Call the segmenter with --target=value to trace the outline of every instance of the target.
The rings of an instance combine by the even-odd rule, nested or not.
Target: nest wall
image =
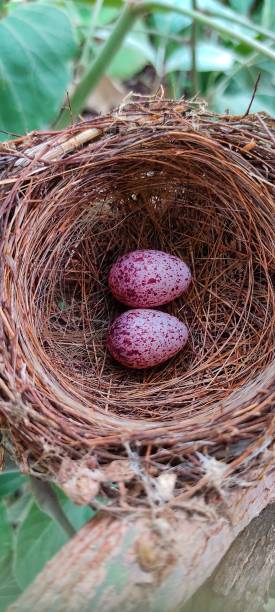
[[[245,469],[263,456],[273,437],[272,408],[274,401],[274,294],[272,282],[274,267],[274,183],[275,167],[273,122],[262,115],[243,118],[214,116],[197,104],[146,99],[130,102],[125,108],[57,133],[39,133],[4,145],[2,153],[1,313],[1,408],[5,444],[12,443],[15,454],[23,469],[58,480],[66,461],[110,475],[99,477],[106,495],[115,496],[109,483],[119,480],[126,482],[128,496],[143,496],[145,488],[136,484],[168,470],[176,475],[177,489],[188,489],[203,477],[206,457],[226,464],[227,474]],[[157,248],[183,258],[192,269],[193,281],[188,293],[162,309],[181,318],[191,330],[187,347],[167,363],[142,371],[129,370],[114,362],[106,349],[106,336],[111,320],[125,309],[112,298],[107,283],[109,268],[119,255],[137,248]],[[117,476],[118,461],[130,461],[132,467],[123,478]]]

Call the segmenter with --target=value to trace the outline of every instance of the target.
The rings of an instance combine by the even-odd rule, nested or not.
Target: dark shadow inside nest
[[[38,335],[47,357],[47,367],[69,392],[85,405],[96,406],[99,411],[136,418],[170,419],[178,414],[187,415],[224,399],[267,365],[271,356],[266,348],[269,343],[268,337],[261,343],[263,321],[268,325],[271,317],[266,299],[267,285],[266,273],[262,266],[261,253],[254,245],[257,240],[245,209],[233,197],[229,197],[223,184],[218,193],[203,176],[200,184],[167,174],[161,168],[150,169],[136,176],[130,188],[126,178],[124,188],[112,184],[112,192],[104,189],[89,194],[88,181],[86,194],[70,202],[70,211],[61,210],[52,222],[58,237],[58,247],[51,246],[51,264],[47,266],[39,280],[36,301],[39,317]],[[161,309],[177,316],[187,324],[190,330],[190,338],[187,347],[175,357],[161,366],[141,371],[127,369],[115,363],[106,350],[106,334],[111,321],[125,309],[112,298],[107,283],[109,269],[118,256],[136,248],[155,248],[181,257],[190,265],[193,276],[192,285],[187,294]]]

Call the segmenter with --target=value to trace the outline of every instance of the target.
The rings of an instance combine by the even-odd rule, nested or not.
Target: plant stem
[[[275,41],[275,33],[263,26],[257,24],[251,21],[247,18],[240,15],[231,10],[224,7],[221,12],[210,8],[206,10],[207,14],[213,17],[221,18],[245,27],[258,33],[262,35],[271,40]]]
[[[99,14],[101,9],[102,9],[104,0],[95,0],[95,3],[91,19],[91,21],[88,35],[84,44],[81,56],[79,63],[79,67],[85,69],[88,64],[91,49],[90,48],[92,40],[93,42],[94,32],[96,27]]]
[[[193,96],[199,93],[199,83],[197,65],[197,24],[194,18],[192,24],[191,38],[191,42],[192,64],[192,92]],[[192,7],[195,11],[197,7],[196,0],[192,0]]]
[[[96,85],[110,64],[115,54],[120,47],[123,40],[132,27],[136,19],[136,13],[131,4],[126,4],[119,17],[109,37],[78,84],[70,100],[72,113],[77,116],[82,110],[89,94]],[[64,109],[56,125],[56,129],[60,129],[66,126],[71,121],[71,114],[69,109]]]
[[[262,11],[262,27],[264,27],[264,28],[269,26],[269,23],[271,26],[272,15],[272,11],[271,0],[264,0],[264,5]]]
[[[173,3],[166,0],[145,0],[135,7],[135,12],[139,15],[145,12],[150,12],[154,10],[165,11],[165,12],[170,11],[188,16],[197,22],[207,26],[212,29],[232,39],[237,40],[246,44],[251,48],[257,51],[275,61],[275,52],[263,44],[240,32],[236,32],[231,29],[230,26],[225,26],[219,22],[214,20],[201,12],[173,5]],[[247,27],[250,22],[251,21],[247,20]],[[253,24],[251,24],[251,28],[253,29]]]
[[[56,125],[57,130],[65,127],[71,120],[71,110],[74,115],[78,115],[84,107],[87,98],[102,76],[110,64],[127,34],[131,29],[136,19],[142,15],[155,10],[167,12],[171,11],[188,16],[195,22],[203,24],[225,36],[247,44],[250,48],[275,61],[275,51],[263,44],[239,32],[235,32],[229,27],[225,26],[217,21],[198,11],[173,5],[173,3],[166,0],[128,0],[117,21],[109,37],[76,87],[71,99],[71,109],[64,109]]]

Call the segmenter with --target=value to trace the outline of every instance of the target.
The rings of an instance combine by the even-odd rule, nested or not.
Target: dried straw
[[[256,461],[263,460],[274,434],[271,416],[274,399],[274,295],[271,279],[274,258],[274,122],[263,114],[238,117],[211,115],[201,104],[135,98],[117,112],[75,125],[62,132],[33,133],[14,142],[4,143],[0,152],[1,188],[1,379],[1,412],[4,419],[6,445],[10,439],[22,469],[58,480],[67,460],[95,471],[104,494],[115,499],[119,492],[109,482],[118,480],[126,501],[152,494],[152,479],[166,470],[176,476],[176,494],[189,496],[209,482],[209,465],[218,459],[229,479]],[[111,320],[124,309],[111,297],[107,284],[108,270],[117,256],[135,248],[157,248],[184,258],[193,270],[193,284],[188,293],[164,309],[184,320],[191,330],[188,348],[163,365],[143,371],[128,370],[115,363],[106,350],[106,334]]]

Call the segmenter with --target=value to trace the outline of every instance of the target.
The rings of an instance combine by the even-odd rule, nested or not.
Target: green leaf
[[[154,49],[150,43],[146,32],[139,30],[145,30],[145,26],[143,21],[137,21],[131,32],[127,35],[123,44],[116,54],[107,72],[110,77],[125,80],[132,77],[139,72],[149,63],[154,63],[155,57],[155,53]],[[110,34],[109,30],[101,29],[97,31],[97,36],[103,40],[106,40]]]
[[[11,552],[12,548],[12,541],[13,543],[12,537],[13,537],[11,524],[9,524],[6,509],[2,502],[0,505],[0,562]]]
[[[246,15],[250,12],[249,11],[253,4],[254,0],[230,0],[230,5],[232,8],[233,9],[238,12]]]
[[[235,59],[232,51],[221,46],[208,42],[199,42],[197,45],[197,69],[202,72],[207,71],[227,71],[232,67]],[[182,47],[177,49],[171,54],[166,63],[166,73],[177,71],[190,71],[192,66],[191,47]]]
[[[198,0],[198,10],[205,11],[209,11],[212,16],[219,15],[221,17],[216,19],[217,22],[226,27],[230,26],[230,30],[236,33],[248,35],[251,37],[255,37],[256,35],[255,31],[250,29],[249,26],[245,26],[234,22],[234,18],[236,15],[236,11],[238,14],[242,11],[237,10],[233,10],[228,7],[223,5],[216,0]],[[223,15],[228,18],[222,19]],[[241,17],[246,17],[246,15],[241,15]],[[230,20],[230,17],[233,18],[233,21]]]
[[[265,71],[270,74],[273,78],[273,83],[270,84],[273,86],[274,86],[275,79],[274,66],[274,62],[271,60],[264,58],[260,58],[254,63],[254,67],[255,66],[261,70],[261,74],[264,70]],[[262,77],[261,75],[261,79],[262,81]]]
[[[184,29],[188,27],[192,23],[192,19],[187,16],[175,13],[171,11],[167,12],[159,12],[155,11],[152,17],[152,24],[155,29],[159,32],[160,36],[164,36],[170,33],[176,34],[180,32]],[[185,4],[186,8],[191,9],[192,5],[191,0],[185,0]],[[174,0],[173,5],[181,7],[182,5],[182,0]]]
[[[16,525],[20,524],[25,518],[31,504],[33,500],[31,495],[29,492],[25,492],[22,496],[21,494],[20,497],[11,503],[6,503],[6,507],[8,519],[11,524]]]
[[[46,563],[52,558],[69,539],[61,527],[47,515],[39,509],[37,505],[33,503],[30,508],[25,519],[18,529],[16,541],[15,568],[15,575],[19,585],[23,589],[28,585],[43,568]],[[78,529],[95,513],[88,507],[80,507],[75,505],[60,492],[61,503],[68,517],[75,528]]]
[[[66,12],[67,16],[72,24],[76,32],[78,28],[86,27],[90,24],[91,16],[93,11],[93,7],[78,1],[74,2],[65,0],[56,0],[52,3],[58,8]]]
[[[34,129],[40,129],[47,126],[55,118],[64,97],[65,92],[71,80],[72,72],[70,61],[74,56],[76,48],[72,27],[66,13],[56,7],[45,4],[37,4],[31,3],[26,5],[17,5],[0,23],[0,129],[21,133]]]
[[[15,576],[20,587],[24,589],[42,569],[47,562],[67,542],[68,538],[62,529],[33,503],[30,508],[25,519],[18,529],[16,540],[15,563]]]
[[[218,96],[214,103],[213,108],[216,112],[223,113],[228,110],[230,114],[234,114],[241,115],[245,113],[249,105],[252,95],[251,90],[242,93],[226,94],[222,96]],[[274,116],[275,107],[274,96],[257,95],[253,102],[250,113],[252,113],[264,111]]]
[[[54,489],[58,496],[60,502],[64,510],[73,526],[76,530],[80,529],[89,519],[95,515],[95,511],[88,506],[79,506],[75,504],[66,496],[62,490],[55,486],[54,485]]]
[[[230,22],[230,20],[221,18],[216,18],[216,22],[225,27],[230,28],[230,32],[247,36],[251,38],[256,38],[257,34],[254,30],[250,29],[249,26],[243,25],[236,23]],[[229,35],[221,34],[222,38],[226,40],[235,46],[246,43],[243,43],[238,42],[233,38]],[[246,44],[248,52],[250,49]]]
[[[99,13],[96,25],[101,27],[114,21],[114,19],[118,17],[119,11],[119,10],[113,7],[110,7],[104,6]]]
[[[0,612],[5,612],[8,605],[15,601],[20,594],[21,590],[13,574],[13,554],[9,553],[0,563],[0,574],[1,578],[0,587]]]
[[[9,523],[6,510],[2,503],[0,505],[0,578],[1,576],[0,585],[0,612],[4,612],[9,604],[14,601],[21,591],[17,583],[13,574],[13,534],[11,526]]]
[[[230,9],[229,9],[216,0],[198,0],[197,3],[197,10],[206,11],[217,11],[217,13],[228,13]],[[190,8],[192,8],[191,3],[190,4]]]
[[[274,17],[274,0],[264,0],[262,12],[262,25],[267,28],[271,28],[272,26],[273,21]]]
[[[6,496],[11,495],[17,491],[22,485],[26,479],[17,469],[13,471],[9,471],[0,473],[0,498]]]

